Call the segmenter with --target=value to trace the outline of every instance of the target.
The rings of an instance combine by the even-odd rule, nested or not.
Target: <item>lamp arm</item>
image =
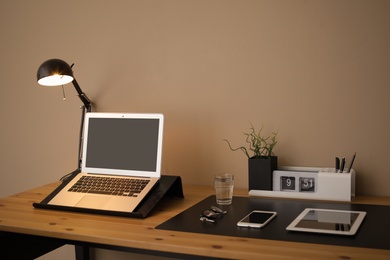
[[[91,112],[91,102],[89,98],[86,95],[81,89],[75,78],[74,78],[72,82],[77,92],[80,99],[83,103],[85,107],[87,110],[87,112]]]

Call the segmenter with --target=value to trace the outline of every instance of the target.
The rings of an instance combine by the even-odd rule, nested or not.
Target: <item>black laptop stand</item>
[[[163,197],[184,197],[182,186],[181,177],[179,176],[162,175],[159,181],[156,185],[150,192],[136,209],[132,212],[118,212],[105,210],[91,209],[47,204],[68,182],[70,182],[81,170],[76,170],[65,180],[51,193],[43,200],[38,203],[33,203],[33,207],[37,208],[59,210],[76,212],[98,214],[110,215],[128,217],[141,218],[145,218],[152,210],[158,203]]]

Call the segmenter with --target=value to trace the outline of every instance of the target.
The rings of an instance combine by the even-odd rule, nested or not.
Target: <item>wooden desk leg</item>
[[[90,255],[89,248],[90,247],[86,246],[75,245],[75,248],[76,260],[88,260],[90,259]]]

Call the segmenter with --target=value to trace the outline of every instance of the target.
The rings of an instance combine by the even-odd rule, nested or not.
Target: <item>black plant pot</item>
[[[273,171],[277,169],[277,156],[265,157],[253,157],[248,159],[248,178],[249,176],[248,182],[249,190],[272,190],[273,184],[272,185],[273,175]]]

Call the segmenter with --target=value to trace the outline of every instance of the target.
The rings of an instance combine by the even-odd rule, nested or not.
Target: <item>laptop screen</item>
[[[161,158],[163,126],[163,115],[159,114],[131,114],[109,113],[87,113],[84,128],[84,137],[82,167],[82,172],[136,176],[149,177],[160,177],[161,165]]]

